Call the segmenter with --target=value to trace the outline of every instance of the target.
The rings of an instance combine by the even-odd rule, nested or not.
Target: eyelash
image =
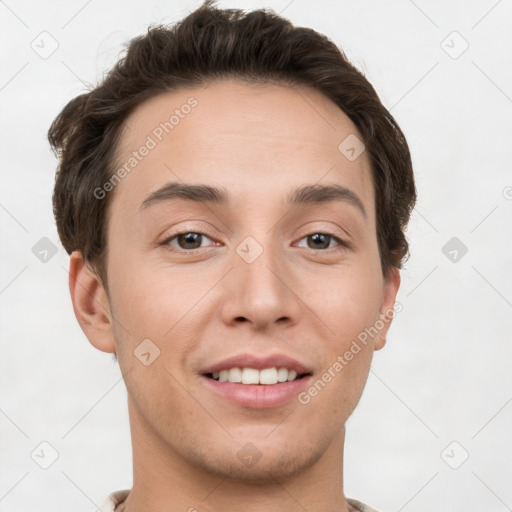
[[[213,239],[206,233],[199,231],[183,231],[172,235],[164,240],[161,245],[168,247],[170,251],[175,251],[185,253],[193,253],[198,250],[204,248],[202,247],[191,249],[184,249],[178,248],[171,246],[170,242],[175,239],[181,235],[194,234],[200,235],[211,240]],[[318,234],[328,236],[332,240],[336,241],[341,248],[349,248],[349,244],[343,240],[339,237],[329,232],[315,231],[304,236],[299,240],[302,240],[314,235]],[[315,249],[307,248],[316,252],[325,252],[331,249],[336,249],[336,247],[329,247],[325,249]]]

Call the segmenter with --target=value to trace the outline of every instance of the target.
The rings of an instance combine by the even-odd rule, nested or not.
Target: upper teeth
[[[244,368],[242,369],[237,367],[226,370],[222,370],[219,372],[212,372],[213,379],[217,379],[221,382],[227,382],[247,384],[261,384],[270,385],[295,380],[297,376],[297,372],[294,370],[289,370],[286,368],[280,368],[278,369],[275,367],[259,370],[252,368]]]

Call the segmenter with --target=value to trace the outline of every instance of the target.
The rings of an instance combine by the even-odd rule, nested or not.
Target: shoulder
[[[114,512],[116,506],[120,503],[124,501],[127,497],[130,491],[129,489],[123,489],[125,490],[120,490],[110,493],[104,500],[99,509],[96,509],[95,512]]]
[[[368,505],[360,501],[353,499],[349,498],[346,498],[348,503],[354,507],[354,508],[360,512],[379,512],[379,511]]]
[[[120,490],[110,493],[105,499],[99,509],[96,509],[95,512],[113,512],[118,504],[122,502],[127,498],[130,491],[128,488],[124,490]],[[347,498],[347,502],[355,508],[360,512],[380,512],[375,509],[364,503],[355,499]]]

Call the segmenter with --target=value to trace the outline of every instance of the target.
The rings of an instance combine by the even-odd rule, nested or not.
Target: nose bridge
[[[296,322],[300,313],[300,307],[298,299],[291,289],[292,283],[288,283],[293,273],[286,271],[286,259],[280,248],[275,246],[275,241],[272,233],[266,233],[257,237],[253,236],[246,237],[235,249],[233,256],[233,269],[230,273],[230,289],[225,304],[225,321],[231,322],[244,320],[252,323],[256,326],[263,327],[272,323],[286,319],[290,323]]]

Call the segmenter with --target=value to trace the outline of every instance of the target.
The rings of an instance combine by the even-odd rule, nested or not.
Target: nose
[[[225,324],[232,325],[247,323],[255,330],[261,331],[274,328],[278,323],[284,327],[291,326],[297,323],[302,313],[300,294],[300,284],[284,254],[277,249],[271,247],[269,243],[262,246],[252,238],[247,245],[241,244],[233,254],[232,269],[226,277],[224,284],[221,311],[222,318]],[[258,256],[252,260],[254,254]]]

